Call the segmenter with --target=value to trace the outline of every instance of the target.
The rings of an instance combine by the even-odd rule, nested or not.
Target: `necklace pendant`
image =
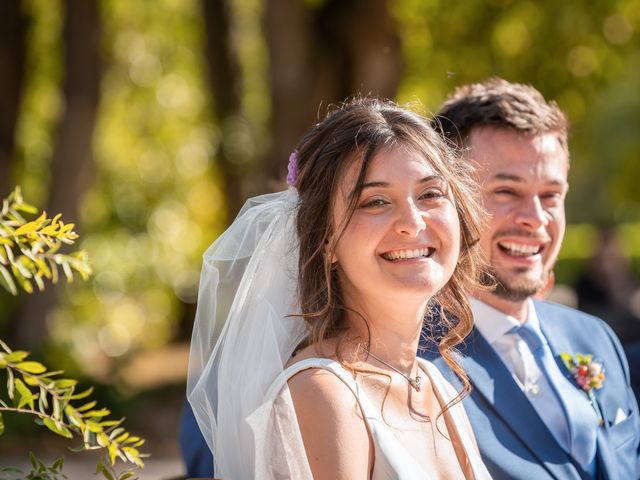
[[[421,390],[421,377],[418,375],[416,375],[415,379],[408,378],[408,380],[410,384],[416,391],[416,392],[420,392]]]
[[[408,375],[401,371],[397,368],[380,358],[371,352],[366,348],[362,347],[365,352],[379,362],[388,367],[400,375],[407,380],[410,386],[416,390],[416,392],[420,392],[421,388],[421,378],[419,373],[417,371],[415,379],[413,379]]]

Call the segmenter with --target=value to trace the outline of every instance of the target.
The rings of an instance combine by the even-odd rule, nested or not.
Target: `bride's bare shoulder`
[[[299,372],[287,380],[305,447],[314,478],[367,478],[372,463],[372,442],[361,410],[354,393],[336,374],[323,368],[309,368]],[[303,349],[290,360],[290,366],[305,359],[320,357],[314,349]],[[349,449],[344,449],[343,445],[349,445]]]
[[[291,376],[288,380],[288,385],[299,416],[303,411],[316,412],[321,406],[325,412],[334,411],[330,414],[334,420],[338,418],[346,420],[345,415],[351,415],[357,410],[357,400],[353,392],[337,374],[326,368],[311,367],[302,370]],[[287,364],[288,368],[300,362],[314,358],[327,359],[337,361],[336,356],[331,354],[335,351],[335,346],[328,341],[320,348],[314,344],[297,351]]]

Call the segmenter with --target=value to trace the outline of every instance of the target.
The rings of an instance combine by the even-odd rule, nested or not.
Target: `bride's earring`
[[[336,255],[334,254],[336,253],[329,252],[326,248],[324,254],[323,252],[323,257],[325,264],[329,271],[333,271],[337,269],[338,264],[338,260]]]
[[[330,250],[330,242],[331,241],[327,240],[324,245],[323,260],[324,258],[325,265],[329,267],[329,270],[335,270],[338,264],[338,260],[337,256],[334,252]]]

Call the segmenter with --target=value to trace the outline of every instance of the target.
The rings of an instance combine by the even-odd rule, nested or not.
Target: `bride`
[[[470,390],[467,378],[453,357],[452,348],[470,332],[472,319],[465,294],[475,286],[480,271],[477,248],[478,220],[482,215],[469,174],[424,118],[385,101],[358,98],[334,110],[303,138],[289,161],[289,190],[249,200],[230,228],[205,253],[189,368],[188,397],[204,436],[214,454],[216,475],[224,480],[258,478],[370,479],[490,478],[480,457],[460,398]],[[461,394],[456,393],[431,363],[415,357],[422,331],[440,332],[430,338],[466,386]],[[425,317],[439,323],[423,329]]]

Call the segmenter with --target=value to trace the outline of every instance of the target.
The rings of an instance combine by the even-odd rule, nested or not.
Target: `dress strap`
[[[455,428],[464,450],[469,460],[474,476],[475,480],[490,480],[491,477],[486,468],[478,451],[472,436],[469,431],[467,416],[461,400],[445,412],[445,415],[449,415]],[[418,360],[428,374],[429,378],[433,385],[433,389],[437,396],[440,404],[443,407],[453,400],[458,394],[451,384],[446,381],[444,377],[438,369],[432,362],[419,358]]]
[[[266,398],[270,401],[274,400],[289,379],[302,371],[313,368],[321,369],[329,371],[338,377],[352,392],[358,403],[367,422],[371,420],[381,420],[381,416],[366,397],[350,372],[337,362],[331,359],[314,357],[302,360],[293,364],[280,373],[280,374],[274,381],[268,391]]]

